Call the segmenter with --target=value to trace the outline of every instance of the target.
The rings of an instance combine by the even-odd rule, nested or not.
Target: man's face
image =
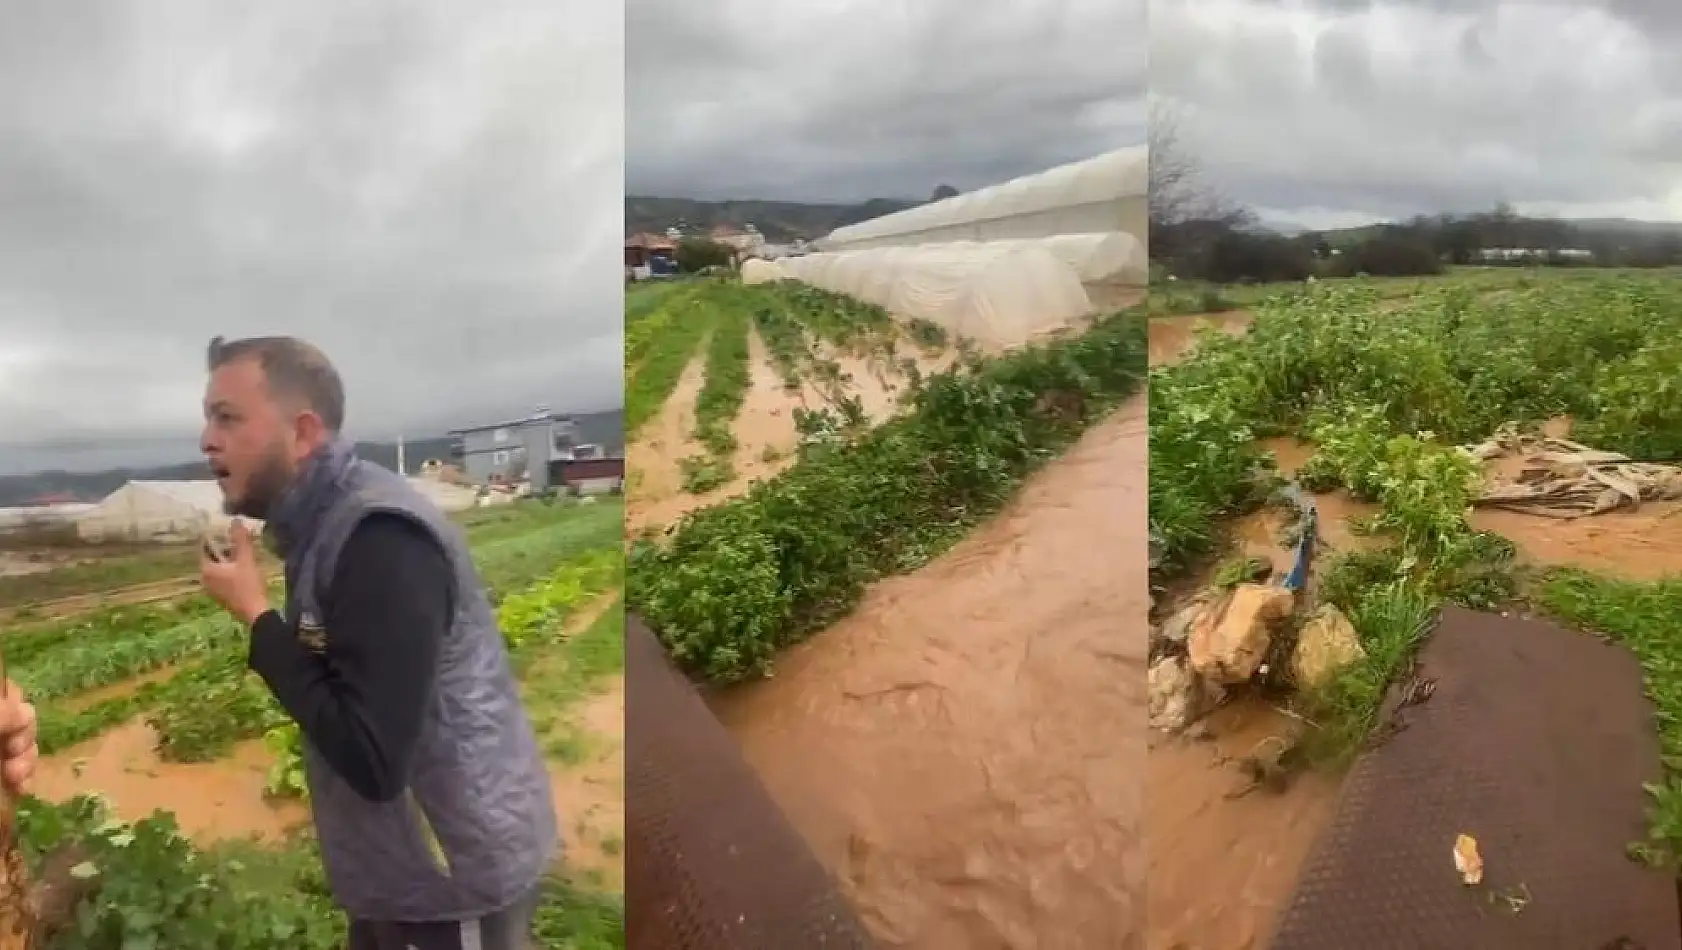
[[[205,422],[200,446],[222,492],[226,513],[265,520],[271,507],[290,484],[300,460],[297,415],[271,397],[261,366],[255,359],[237,359],[218,368],[210,375],[204,402]]]

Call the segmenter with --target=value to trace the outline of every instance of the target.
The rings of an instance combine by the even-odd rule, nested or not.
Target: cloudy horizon
[[[727,0],[706,4],[645,0],[627,5],[626,184],[629,194],[709,200],[754,199],[851,204],[874,198],[926,199],[941,184],[967,191],[1144,141],[1146,76],[1145,0],[1040,0],[980,5],[934,0],[910,6],[894,0],[855,0],[794,5],[766,0]]]
[[[1346,227],[1429,214],[1483,211],[1505,201],[1523,214],[1682,223],[1682,67],[1682,4],[1619,0],[1537,3],[1453,0],[1199,0],[1198,4],[1151,0],[1152,97],[1173,117],[1181,150],[1201,166],[1204,182],[1269,221],[1309,228]]]
[[[623,157],[623,20],[618,9],[584,0],[535,7],[508,0],[475,5],[471,16],[444,0],[379,0],[238,7],[203,0],[166,5],[88,3],[73,17],[41,0],[12,9],[0,41],[0,383],[0,472],[188,461],[195,455],[208,338],[286,333],[318,343],[347,380],[349,436],[382,440],[403,432],[434,434],[484,418],[518,415],[541,403],[575,413],[614,409],[622,403],[620,234]]]

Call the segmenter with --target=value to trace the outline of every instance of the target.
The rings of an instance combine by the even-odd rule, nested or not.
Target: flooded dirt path
[[[57,801],[92,792],[104,794],[118,817],[132,822],[149,816],[155,810],[173,811],[185,835],[200,844],[254,836],[269,841],[279,841],[290,828],[308,819],[308,806],[293,802],[270,804],[263,794],[272,757],[259,739],[242,743],[225,759],[209,763],[163,763],[156,754],[156,733],[141,719],[113,728],[93,739],[42,760],[30,790],[40,798]]]
[[[1128,527],[1145,519],[1146,406],[1140,397],[1092,430],[1068,453],[1032,478],[1008,510],[920,572],[878,582],[851,616],[782,657],[774,678],[714,697],[714,707],[771,793],[829,868],[883,947],[968,948],[1139,947],[1144,895],[1140,772],[1144,765],[1145,547]]]
[[[660,505],[683,494],[680,461],[697,453],[702,448],[693,439],[696,401],[705,379],[705,345],[701,345],[683,371],[671,394],[659,412],[626,448],[626,466],[630,476],[626,494],[626,523],[631,534],[650,524],[662,524]]]

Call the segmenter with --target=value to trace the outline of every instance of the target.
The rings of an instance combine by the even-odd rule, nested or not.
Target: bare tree
[[[1248,219],[1248,212],[1235,204],[1205,182],[1200,167],[1184,146],[1180,134],[1180,114],[1173,106],[1159,99],[1150,103],[1149,126],[1149,211],[1153,227],[1170,227],[1196,222],[1220,222],[1234,227]]]

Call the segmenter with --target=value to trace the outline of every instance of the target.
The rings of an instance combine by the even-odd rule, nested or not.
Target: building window
[[[510,435],[509,431],[506,427],[495,429],[492,434],[493,441],[498,444],[502,444],[509,441]]]
[[[505,451],[496,451],[493,455],[493,465],[502,466],[508,464],[509,460],[509,452]]]

